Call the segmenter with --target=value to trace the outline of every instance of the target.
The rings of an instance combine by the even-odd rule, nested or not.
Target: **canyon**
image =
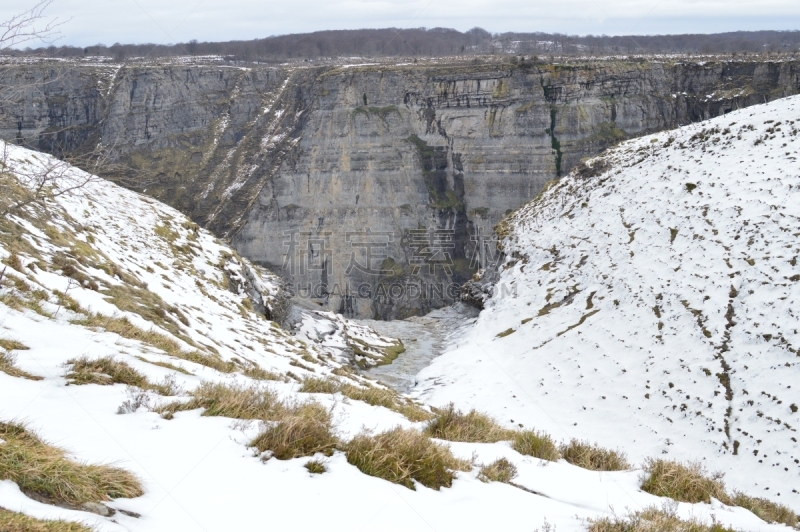
[[[287,290],[319,307],[352,316],[387,320],[419,315],[459,299],[461,285],[499,261],[494,228],[504,217],[538,195],[546,185],[621,140],[677,127],[800,92],[800,65],[795,61],[736,60],[694,61],[683,59],[586,60],[557,64],[538,61],[449,61],[310,66],[300,64],[240,67],[201,61],[130,62],[126,64],[48,61],[4,64],[0,72],[0,139],[78,161],[96,160],[98,152],[109,162],[102,175],[173,206],[230,243],[243,256],[283,277]]]

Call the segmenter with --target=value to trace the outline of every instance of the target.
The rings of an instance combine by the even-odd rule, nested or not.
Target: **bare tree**
[[[52,4],[53,0],[41,0],[32,7],[0,23],[0,53],[4,53],[23,44],[38,41],[50,45],[60,32],[59,28],[67,21],[61,21],[57,18],[47,20],[43,12]]]

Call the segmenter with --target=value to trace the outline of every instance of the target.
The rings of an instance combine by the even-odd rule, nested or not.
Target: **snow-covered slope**
[[[0,479],[0,507],[40,518],[80,521],[99,531],[342,530],[553,530],[586,530],[586,519],[663,504],[665,500],[639,490],[641,471],[593,472],[563,462],[548,462],[516,453],[508,443],[448,443],[456,457],[473,461],[472,471],[459,472],[452,486],[436,491],[417,484],[416,491],[360,472],[339,449],[323,459],[329,471],[313,476],[304,466],[310,459],[268,460],[247,445],[270,423],[201,415],[203,410],[177,411],[169,421],[151,408],[172,400],[185,401],[203,382],[261,386],[288,402],[315,400],[332,410],[335,434],[343,443],[363,430],[382,431],[395,427],[422,428],[397,411],[337,394],[301,393],[301,379],[334,375],[356,387],[373,385],[348,368],[396,356],[397,344],[366,327],[325,313],[292,309],[293,335],[274,323],[286,309],[277,279],[242,259],[173,209],[70,168],[58,173],[60,186],[40,200],[20,205],[32,193],[30,178],[58,165],[52,158],[11,146],[1,177],[0,258],[3,262],[0,296],[0,422],[21,421],[44,440],[67,450],[72,460],[113,463],[142,479],[143,496],[105,502],[118,513],[108,517],[33,500],[9,479]],[[95,384],[70,385],[70,359],[109,357],[128,364],[158,386],[134,388],[121,384],[101,385],[109,376],[94,373]],[[780,530],[743,509],[713,504],[676,504],[679,515],[712,519],[747,530]],[[509,459],[519,470],[514,485],[478,480],[479,466],[501,457]],[[57,194],[72,184],[86,184],[70,193]],[[17,359],[9,366],[8,349]]]
[[[624,143],[557,182],[499,226],[506,258],[494,294],[472,329],[419,376],[421,396],[437,405],[452,401],[493,413],[505,423],[545,429],[558,439],[586,438],[626,450],[635,462],[651,456],[704,461],[709,469],[722,471],[729,486],[800,509],[800,263],[800,97],[791,97],[686,127]]]

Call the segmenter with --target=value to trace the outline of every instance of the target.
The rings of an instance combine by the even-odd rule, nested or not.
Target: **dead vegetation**
[[[104,357],[92,360],[86,357],[68,360],[67,364],[71,365],[71,370],[66,376],[69,384],[78,385],[93,384],[108,385],[117,383],[142,388],[147,388],[149,383],[146,377],[124,362],[117,360],[112,357]]]
[[[545,433],[532,430],[524,430],[516,433],[512,442],[512,448],[521,454],[535,457],[541,459],[551,461],[556,461],[561,458],[557,445],[549,435]]]
[[[726,504],[731,504],[732,500],[727,494],[719,473],[710,475],[700,463],[685,463],[651,458],[644,463],[644,471],[648,475],[641,486],[642,490],[657,496],[666,497],[679,501],[694,503],[709,503],[712,497]]]
[[[734,530],[723,526],[713,521],[709,524],[696,519],[685,520],[678,517],[673,509],[667,508],[663,509],[650,508],[622,517],[618,516],[601,518],[589,520],[588,532],[734,532]]]
[[[321,474],[327,472],[327,468],[323,461],[316,459],[312,459],[307,462],[303,465],[310,473],[315,474]]]
[[[288,408],[275,392],[263,386],[234,383],[223,383],[203,382],[189,394],[193,397],[187,402],[173,402],[157,406],[154,410],[167,419],[171,419],[176,412],[192,410],[200,408],[204,409],[203,416],[219,416],[250,420],[275,420]]]
[[[10,511],[0,508],[0,530],[7,532],[91,532],[91,529],[79,523],[61,520],[54,521],[46,520],[41,520],[19,513]]]
[[[162,395],[169,396],[176,395],[181,391],[175,380],[174,375],[165,377],[161,382],[155,383],[149,381],[146,376],[137,371],[125,362],[111,357],[103,357],[95,359],[85,357],[68,360],[66,364],[71,365],[71,370],[66,376],[69,385],[77,385],[96,384],[100,385],[123,384],[139,388],[143,390],[150,390]]]
[[[363,401],[373,406],[380,406],[397,412],[414,422],[431,420],[432,414],[408,399],[401,396],[392,389],[373,386],[358,386],[330,378],[309,377],[303,380],[299,391],[306,393],[317,393],[332,394],[339,393],[353,400]]]
[[[133,324],[125,317],[112,317],[95,314],[89,314],[84,318],[80,318],[72,321],[72,323],[92,328],[99,328],[131,340],[139,341],[164,352],[168,355],[211,368],[224,373],[230,373],[236,370],[237,366],[233,362],[225,361],[217,356],[205,354],[198,351],[185,351],[178,342],[166,335],[154,330],[147,331]]]
[[[799,528],[800,522],[800,517],[787,507],[783,505],[775,503],[765,498],[751,497],[740,492],[735,492],[732,501],[734,505],[742,507],[750,511],[764,521],[770,523],[781,523],[790,527]]]
[[[579,467],[596,471],[616,471],[627,470],[631,468],[624,453],[618,450],[613,450],[602,448],[596,444],[592,444],[587,441],[581,441],[574,439],[567,444],[563,444],[560,448],[561,456],[568,462]]]
[[[6,442],[0,446],[0,479],[7,479],[17,483],[22,491],[49,502],[76,506],[89,502],[95,502],[118,498],[133,498],[143,494],[142,488],[137,478],[126,470],[104,465],[93,465],[74,462],[65,458],[63,451],[45,443],[32,433],[19,424],[0,422],[0,438]]]
[[[518,474],[516,466],[505,458],[501,458],[488,465],[483,466],[480,471],[478,477],[482,482],[497,482],[510,483]]]
[[[367,475],[378,477],[394,483],[403,485],[410,489],[415,489],[414,480],[427,487],[437,490],[441,487],[450,487],[455,476],[454,471],[467,471],[471,465],[466,461],[455,458],[446,446],[432,441],[425,435],[413,429],[398,428],[375,435],[362,433],[346,444],[345,449],[348,462]]]
[[[16,366],[16,355],[8,351],[0,350],[0,371],[12,377],[19,377],[31,380],[42,380],[43,377],[31,374],[21,369]]]
[[[305,456],[312,456],[317,453],[328,455],[332,454],[338,442],[333,432],[331,412],[320,404],[312,401],[289,406],[284,408],[277,416],[277,422],[265,422],[260,434],[249,444],[261,453],[269,451],[265,458],[275,457],[280,460],[285,460]]]
[[[500,426],[493,418],[473,410],[465,414],[457,409],[452,403],[446,407],[435,412],[435,416],[428,424],[425,430],[429,436],[439,439],[462,442],[478,442],[491,443],[503,440],[510,440],[515,436],[515,432]]]

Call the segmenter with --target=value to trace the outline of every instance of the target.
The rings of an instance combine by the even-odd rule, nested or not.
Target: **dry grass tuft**
[[[286,377],[274,372],[268,371],[255,364],[249,364],[241,371],[244,375],[257,380],[265,380],[286,382],[287,381]]]
[[[532,430],[525,430],[517,433],[512,442],[512,448],[521,454],[532,456],[541,459],[551,461],[556,461],[561,458],[557,445],[549,435],[545,433]]]
[[[183,368],[166,362],[155,361],[149,360],[141,356],[136,356],[137,359],[143,362],[175,371],[184,374],[189,375],[193,375],[187,371]]]
[[[79,385],[92,384],[109,385],[117,383],[143,388],[148,388],[149,384],[146,377],[124,362],[110,357],[104,357],[91,360],[85,357],[71,359],[66,362],[72,366],[72,370],[66,375],[69,384]]]
[[[452,403],[447,407],[437,411],[435,416],[428,424],[425,430],[432,437],[446,440],[462,442],[482,442],[491,443],[503,440],[511,440],[516,433],[512,430],[503,428],[491,417],[473,410],[465,414],[456,410]]]
[[[304,466],[310,473],[315,474],[321,474],[326,472],[327,468],[321,460],[314,459],[307,462]]]
[[[7,532],[91,532],[93,530],[79,523],[60,520],[56,521],[42,520],[36,519],[20,513],[13,512],[0,508],[0,530]]]
[[[221,383],[203,382],[189,394],[193,397],[189,402],[175,402],[157,406],[154,410],[169,420],[175,412],[204,408],[203,416],[220,416],[241,419],[252,419],[265,420],[274,419],[287,408],[281,401],[275,392],[263,386],[234,383]]]
[[[631,467],[627,460],[626,455],[621,451],[602,448],[595,444],[591,444],[587,441],[579,441],[574,439],[568,444],[561,445],[560,452],[563,458],[568,462],[572,464],[586,469],[598,471],[614,471],[627,470]]]
[[[74,320],[72,323],[88,327],[105,329],[106,331],[118,334],[122,337],[144,343],[163,351],[168,355],[211,368],[224,373],[230,373],[236,370],[237,366],[231,362],[224,361],[217,357],[203,354],[197,351],[185,351],[178,342],[164,334],[156,331],[146,331],[134,325],[125,317],[121,318],[104,316],[97,314],[89,314],[85,318]]]
[[[362,387],[347,383],[343,383],[335,379],[329,378],[310,377],[303,380],[299,391],[306,393],[318,393],[331,394],[340,393],[351,399],[365,402],[373,406],[380,406],[397,412],[414,422],[426,421],[432,418],[431,413],[390,389],[371,386]]]
[[[312,456],[317,453],[332,454],[338,442],[333,433],[331,412],[317,402],[308,402],[288,407],[278,416],[277,423],[266,423],[261,432],[250,444],[260,452],[271,451],[270,456],[282,460],[290,459],[304,456]]]
[[[505,458],[500,458],[494,462],[481,468],[478,478],[484,482],[497,482],[510,483],[517,475],[517,467]]]
[[[350,464],[354,465],[365,474],[381,478],[414,489],[414,480],[430,488],[438,490],[441,486],[450,487],[455,476],[454,470],[468,471],[470,464],[454,457],[447,446],[434,442],[417,430],[397,428],[377,435],[361,434],[345,445],[347,459]]]
[[[751,497],[740,492],[735,492],[732,501],[734,505],[742,507],[750,511],[761,519],[769,523],[781,523],[791,527],[797,528],[800,523],[800,517],[787,507],[764,498]]]
[[[714,522],[707,524],[697,519],[685,520],[681,519],[672,511],[667,509],[661,510],[654,508],[649,508],[624,517],[607,517],[589,520],[588,532],[734,532],[734,530]]]
[[[126,470],[103,465],[92,465],[73,462],[64,457],[64,451],[46,444],[22,426],[14,423],[0,423],[0,438],[6,442],[0,446],[0,479],[8,479],[17,483],[22,491],[56,503],[78,505],[88,502],[95,502],[118,498],[130,498],[142,495],[143,491],[137,478]]]
[[[679,501],[692,503],[709,502],[712,496],[725,504],[731,504],[731,499],[726,492],[719,473],[710,475],[700,463],[683,463],[651,458],[644,463],[644,470],[649,476],[641,486],[642,490],[657,496],[666,497]]]
[[[303,380],[299,389],[299,392],[304,393],[310,393],[333,394],[340,392],[342,385],[339,381],[330,378],[312,377],[308,377]]]
[[[0,339],[0,348],[4,349],[8,351],[19,350],[29,350],[29,347],[20,342],[15,340],[5,339]]]
[[[30,374],[22,370],[15,366],[16,360],[16,356],[12,353],[0,350],[0,371],[7,374],[12,377],[19,377],[31,380],[42,380],[43,377]]]

